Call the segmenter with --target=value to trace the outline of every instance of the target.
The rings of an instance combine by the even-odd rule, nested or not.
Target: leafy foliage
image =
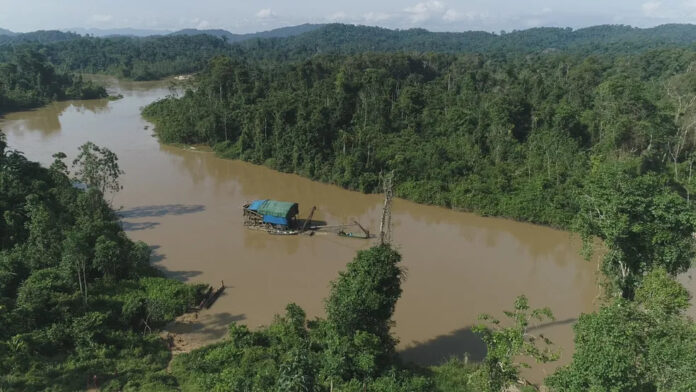
[[[54,31],[40,31],[22,34],[0,35],[0,61],[8,59],[13,53],[30,48],[46,53],[51,62],[62,70],[96,73],[104,72],[136,80],[152,80],[175,74],[196,72],[203,68],[208,60],[217,55],[229,55],[235,58],[261,62],[300,61],[323,55],[350,55],[368,52],[442,53],[481,53],[499,57],[534,54],[549,54],[561,51],[585,56],[624,53],[640,53],[657,48],[685,48],[696,42],[696,28],[691,25],[666,25],[645,29],[616,25],[603,25],[574,30],[569,28],[536,28],[497,34],[479,31],[456,33],[432,32],[422,29],[392,30],[376,27],[335,24],[297,26],[248,35],[238,35],[219,30],[197,31],[184,30],[167,36],[98,38]]]
[[[104,195],[111,193],[118,192],[122,188],[118,181],[119,176],[125,173],[119,168],[118,161],[118,157],[111,151],[107,148],[99,147],[89,141],[78,148],[80,152],[73,162],[73,166],[76,170],[75,174],[77,180],[100,191]]]
[[[649,274],[637,290],[635,303],[620,298],[601,308],[599,312],[582,316],[575,327],[575,351],[571,365],[560,369],[546,381],[553,391],[690,391],[696,389],[696,329],[692,321],[682,314],[688,305],[688,293],[663,270],[657,269]]]
[[[394,354],[394,341],[390,334],[391,318],[396,301],[400,295],[401,270],[398,266],[400,255],[388,246],[379,246],[358,253],[354,260],[332,285],[331,295],[326,302],[328,318],[307,321],[304,311],[295,304],[288,305],[285,316],[278,316],[270,326],[252,332],[244,326],[230,325],[229,340],[175,358],[171,369],[185,391],[206,390],[216,391],[231,390],[326,391],[332,387],[342,391],[424,391],[432,389],[432,380],[401,367]]]
[[[510,326],[502,326],[500,321],[486,314],[481,315],[481,319],[491,324],[493,328],[482,324],[477,326],[473,331],[481,336],[487,347],[487,352],[482,371],[485,382],[485,391],[497,392],[503,390],[518,381],[520,368],[530,366],[523,362],[517,362],[519,357],[528,357],[542,363],[558,360],[558,354],[549,349],[552,342],[542,335],[536,336],[529,333],[530,323],[534,321],[554,320],[550,308],[530,309],[526,296],[520,296],[515,300],[514,311],[505,311],[505,315],[513,322]]]
[[[149,264],[150,250],[144,243],[132,243],[121,229],[116,216],[103,199],[99,189],[78,190],[72,184],[59,160],[48,170],[28,160],[20,153],[6,148],[4,137],[0,132],[0,325],[0,390],[80,390],[96,378],[103,390],[139,389],[145,385],[151,387],[172,385],[175,381],[163,371],[169,360],[169,351],[157,335],[143,334],[146,328],[155,328],[169,321],[195,303],[199,288],[163,278]]]
[[[603,270],[616,294],[598,312],[582,315],[575,327],[577,348],[572,362],[546,380],[554,391],[690,391],[696,389],[696,327],[683,313],[689,303],[687,291],[672,278],[692,265],[696,221],[690,199],[696,187],[692,174],[696,145],[695,52],[689,47],[696,39],[694,26],[669,25],[648,29],[604,25],[581,30],[540,28],[497,35],[482,32],[432,33],[420,29],[397,31],[360,26],[328,25],[291,37],[249,40],[233,44],[209,35],[103,39],[48,32],[3,36],[0,51],[0,110],[37,106],[55,99],[101,97],[104,90],[55,69],[106,73],[141,80],[201,70],[194,88],[150,105],[144,111],[164,142],[209,143],[222,157],[242,159],[365,192],[377,191],[381,171],[396,173],[398,195],[415,201],[574,229],[581,233],[589,250],[596,236],[604,242]],[[332,285],[325,319],[307,320],[304,311],[293,303],[269,326],[254,331],[232,324],[228,340],[175,358],[171,375],[164,371],[170,355],[158,337],[145,333],[187,310],[199,289],[161,278],[147,264],[149,249],[126,238],[103,195],[119,188],[117,158],[106,149],[86,144],[76,162],[78,178],[91,186],[84,192],[72,187],[62,153],[48,170],[9,150],[0,133],[0,326],[0,389],[41,390],[80,389],[89,375],[99,375],[105,390],[399,391],[502,391],[519,378],[520,355],[548,362],[556,354],[536,344],[547,339],[529,335],[531,319],[552,318],[549,309],[531,310],[525,297],[518,297],[508,325],[487,316],[490,325],[476,328],[489,349],[484,363],[471,365],[455,359],[427,370],[403,365],[396,354],[391,318],[401,291],[400,255],[385,245],[362,251]]]
[[[53,66],[42,53],[34,50],[22,50],[15,53],[4,63],[0,63],[0,113],[8,111],[40,106],[54,100],[69,99],[89,99],[107,97],[105,88],[96,85],[90,81],[84,81],[81,77],[57,72]]]
[[[607,251],[603,258],[603,265],[606,275],[615,280],[617,287],[627,299],[632,297],[634,288],[643,276],[655,266],[660,266],[673,275],[684,272],[690,267],[696,253],[696,248],[692,233],[696,232],[696,216],[682,197],[671,189],[669,182],[653,173],[641,174],[635,165],[615,163],[596,166],[591,172],[581,197],[581,211],[578,222],[578,230],[585,238],[586,246],[592,246],[595,236],[602,239]]]

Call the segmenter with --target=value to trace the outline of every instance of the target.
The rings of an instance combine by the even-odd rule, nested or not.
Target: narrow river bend
[[[212,153],[160,145],[153,135],[152,127],[139,116],[141,107],[169,93],[167,82],[131,83],[111,80],[111,92],[123,94],[125,99],[61,102],[33,111],[13,113],[0,120],[0,127],[7,135],[9,146],[24,152],[28,158],[50,165],[52,153],[63,151],[72,159],[80,145],[88,140],[111,149],[120,157],[123,190],[115,197],[114,205],[122,208],[123,224],[130,237],[150,244],[154,252],[153,263],[172,277],[189,282],[207,282],[217,287],[223,279],[229,289],[212,308],[201,313],[197,321],[184,331],[202,344],[223,338],[230,322],[236,321],[254,327],[271,323],[274,314],[282,313],[286,304],[294,302],[305,308],[310,318],[323,315],[323,298],[329,293],[329,284],[358,251],[373,244],[368,241],[330,236],[274,236],[242,228],[241,204],[255,198],[271,198],[299,202],[302,218],[316,205],[315,219],[338,225],[356,219],[376,232],[382,201],[381,195],[364,195],[242,162],[218,159]],[[597,305],[596,263],[584,261],[579,255],[579,239],[566,232],[501,219],[489,218],[396,200],[393,213],[395,246],[402,254],[407,276],[396,311],[394,331],[405,359],[434,364],[449,356],[470,352],[473,359],[480,359],[484,352],[482,345],[469,330],[481,312],[497,314],[511,307],[516,295],[527,294],[532,306],[550,306],[557,320],[541,329],[562,351],[562,364],[567,362],[572,351],[572,324],[581,312],[591,312]]]

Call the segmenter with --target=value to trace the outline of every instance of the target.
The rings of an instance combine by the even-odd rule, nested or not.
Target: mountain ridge
[[[284,38],[299,35],[320,29],[326,26],[325,24],[312,24],[306,23],[301,25],[289,26],[252,33],[233,33],[223,29],[198,29],[192,28],[179,30],[171,33],[168,35],[194,35],[205,34],[214,36],[225,39],[231,43],[257,38]]]

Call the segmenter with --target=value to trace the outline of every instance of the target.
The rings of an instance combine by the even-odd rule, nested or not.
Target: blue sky
[[[696,0],[438,0],[339,0],[335,1],[315,0],[301,0],[285,1],[277,0],[245,1],[223,0],[0,0],[0,27],[21,32],[43,29],[92,28],[119,28],[128,27],[146,29],[221,28],[236,32],[254,32],[282,26],[309,23],[343,22],[397,28],[423,27],[435,31],[454,31],[477,30],[494,31],[518,29],[541,26],[561,26],[580,27],[601,24],[628,24],[642,27],[670,23],[696,23]]]

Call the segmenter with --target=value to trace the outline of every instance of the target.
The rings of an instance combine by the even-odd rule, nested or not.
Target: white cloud
[[[337,21],[346,20],[347,18],[347,14],[343,11],[339,11],[332,14],[327,17],[327,20],[332,21]]]
[[[210,22],[207,21],[197,17],[191,20],[191,25],[192,25],[197,29],[206,29],[210,27]]]
[[[461,13],[452,9],[448,9],[443,15],[442,18],[443,20],[451,22],[461,20],[463,19],[464,15]]]
[[[388,20],[392,18],[392,15],[384,13],[378,12],[369,12],[363,15],[363,17],[364,21],[369,23],[380,22]]]
[[[111,21],[114,17],[112,15],[100,14],[94,14],[96,15],[91,15],[90,19],[92,22],[103,23]]]
[[[644,15],[650,17],[658,17],[660,9],[661,9],[662,3],[661,1],[649,1],[651,2],[646,2],[641,5],[641,9],[642,9]]]
[[[263,19],[267,19],[275,17],[275,15],[270,8],[260,9],[256,14],[256,17],[259,18]]]
[[[412,22],[415,23],[426,21],[434,17],[438,16],[442,16],[446,12],[445,8],[445,4],[438,0],[429,0],[424,2],[418,3],[413,6],[405,8],[404,11],[408,14]]]
[[[446,22],[457,22],[464,21],[471,22],[476,21],[480,22],[490,18],[490,15],[484,12],[476,12],[474,11],[462,12],[452,9],[448,9],[442,16],[442,20]]]
[[[533,18],[529,19],[526,19],[524,22],[526,27],[532,28],[535,27],[541,27],[543,24],[542,20],[537,18]]]

